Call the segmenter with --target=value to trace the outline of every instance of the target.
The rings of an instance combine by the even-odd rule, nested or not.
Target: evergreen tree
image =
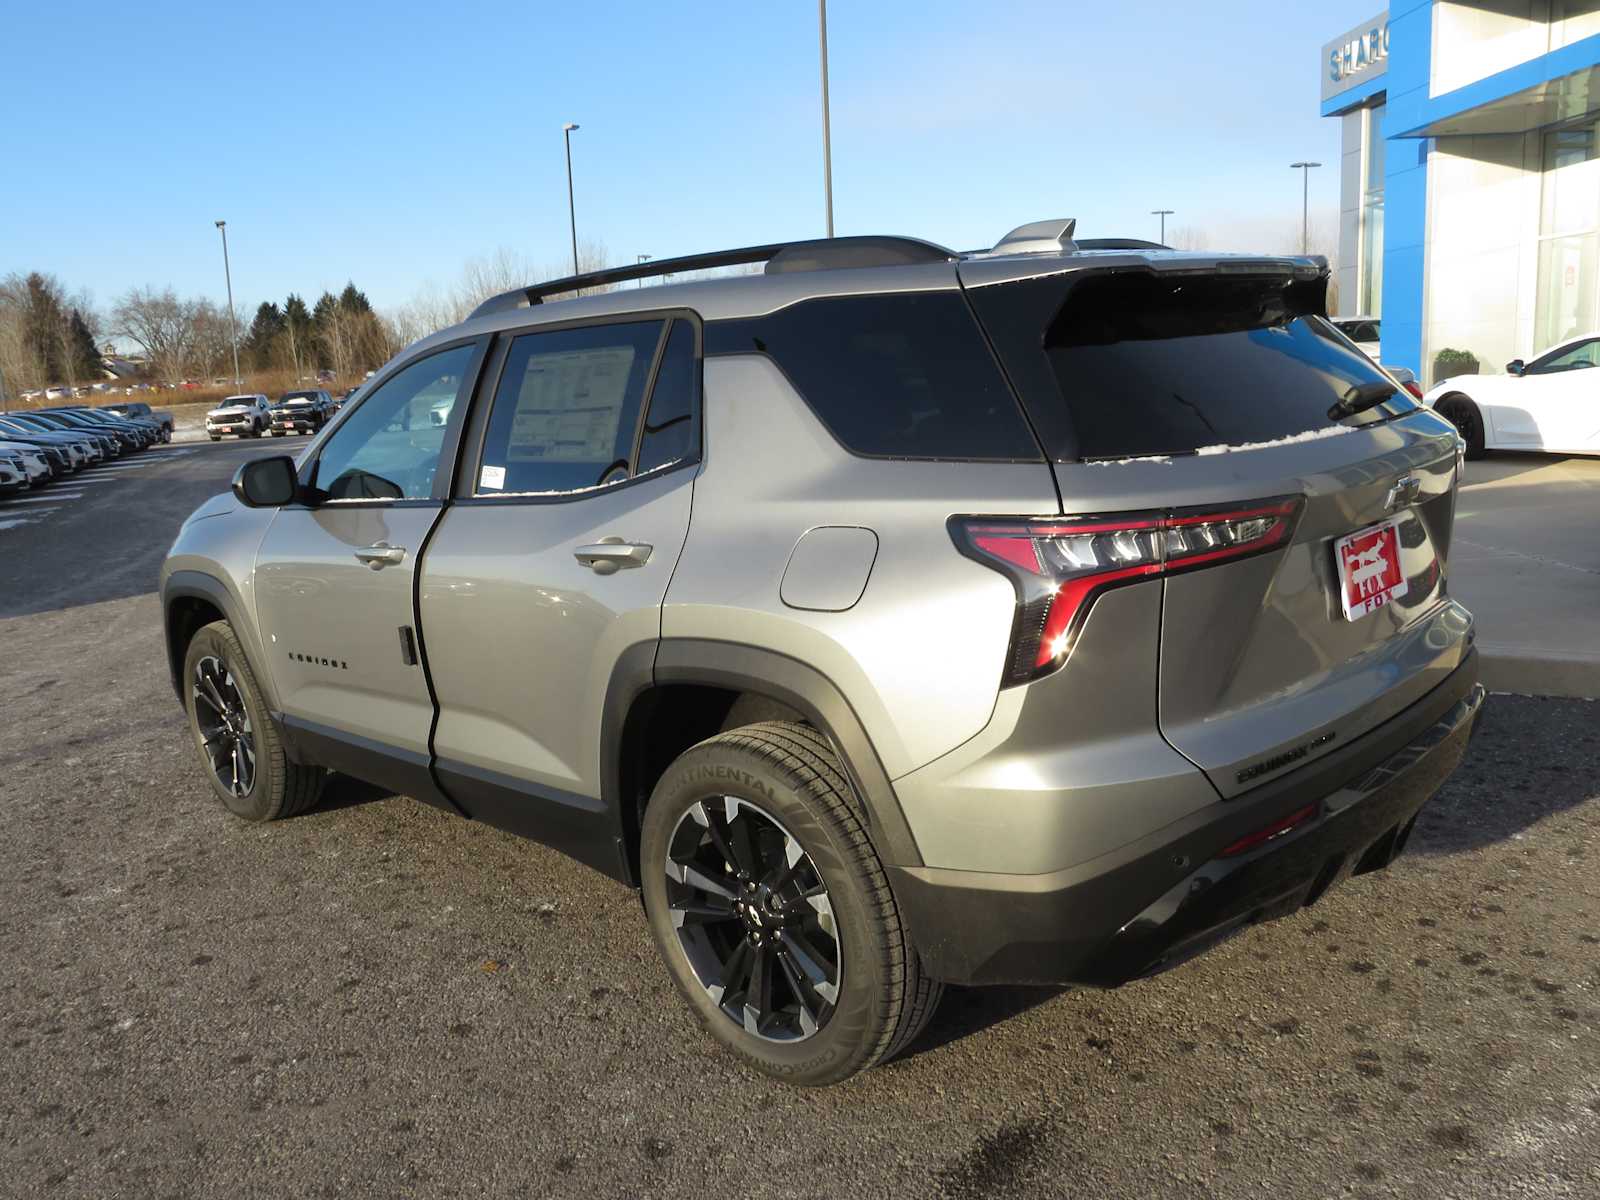
[[[240,351],[251,361],[255,370],[271,370],[278,340],[284,334],[286,326],[285,317],[275,302],[264,302],[258,306]]]
[[[89,327],[80,310],[74,306],[70,313],[68,338],[73,365],[73,374],[80,380],[100,380],[106,373],[106,365]]]
[[[43,368],[46,379],[51,383],[67,380],[69,365],[63,352],[64,339],[61,335],[67,318],[62,310],[59,284],[38,272],[32,272],[25,279],[25,308],[23,320],[23,337],[25,344]]]
[[[353,282],[349,282],[338,298],[339,307],[346,313],[352,315],[368,313],[372,311],[372,307],[364,292],[356,288]]]
[[[283,311],[288,351],[297,379],[303,374],[312,357],[312,340],[313,326],[311,314],[302,298],[297,294],[291,293],[286,299]]]

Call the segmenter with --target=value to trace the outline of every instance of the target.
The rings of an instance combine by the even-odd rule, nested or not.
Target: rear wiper
[[[1399,389],[1389,381],[1380,379],[1350,386],[1341,397],[1328,411],[1328,418],[1335,421],[1371,408],[1397,394]]]

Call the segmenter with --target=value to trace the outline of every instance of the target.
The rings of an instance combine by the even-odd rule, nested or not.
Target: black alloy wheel
[[[838,927],[825,883],[809,855],[777,818],[746,799],[722,796],[694,803],[682,814],[671,836],[666,864],[668,912],[684,954],[701,985],[722,1014],[752,1036],[775,1042],[794,1042],[814,1036],[827,1022],[838,1000],[843,962]]]
[[[239,688],[227,666],[217,656],[205,655],[196,662],[192,684],[196,723],[207,758],[218,785],[235,797],[246,797],[253,787],[256,773],[256,743],[251,718]]]

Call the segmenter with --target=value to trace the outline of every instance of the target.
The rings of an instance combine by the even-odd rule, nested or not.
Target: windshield
[[[279,404],[285,404],[296,401],[303,402],[312,402],[318,398],[318,393],[311,391],[296,391],[284,393],[280,398]]]

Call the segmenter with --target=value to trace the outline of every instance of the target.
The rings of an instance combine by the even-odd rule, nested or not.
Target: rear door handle
[[[373,545],[355,550],[354,554],[357,559],[375,570],[380,570],[384,565],[401,563],[406,553],[406,549],[392,546],[385,542],[380,542]]]
[[[653,545],[627,542],[617,536],[606,536],[596,543],[581,546],[575,549],[574,556],[580,564],[589,567],[598,574],[611,574],[624,567],[640,567],[648,561],[653,550]]]

